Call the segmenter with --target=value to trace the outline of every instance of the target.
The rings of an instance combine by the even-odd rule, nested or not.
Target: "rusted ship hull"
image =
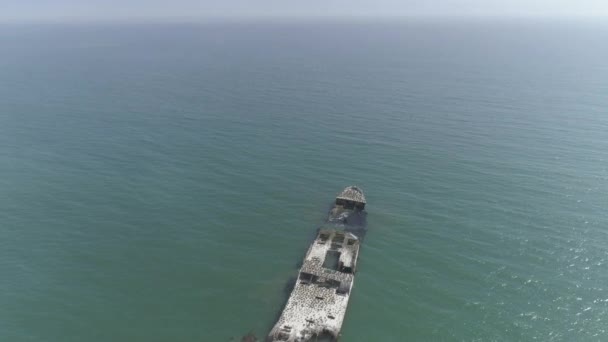
[[[361,222],[360,217],[364,218],[365,198],[362,191],[356,187],[348,187],[337,196],[336,201],[328,216],[328,224],[320,230],[307,252],[293,290],[279,319],[267,337],[267,342],[280,342],[333,341],[338,340],[352,289],[363,229],[360,225],[349,224],[349,221]]]

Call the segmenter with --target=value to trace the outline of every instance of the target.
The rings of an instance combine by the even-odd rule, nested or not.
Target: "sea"
[[[186,22],[0,23],[0,342],[158,341],[237,342],[248,332],[265,337],[280,313],[298,266],[337,193],[350,184],[361,187],[367,196],[367,228],[341,342],[459,341],[608,341],[608,24],[602,20],[548,19],[377,19],[274,19]]]

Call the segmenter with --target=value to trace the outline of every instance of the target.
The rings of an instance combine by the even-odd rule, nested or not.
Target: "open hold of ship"
[[[346,228],[350,217],[358,217],[364,210],[366,201],[361,189],[352,186],[346,188],[337,197],[335,203],[328,216],[328,220],[330,224],[319,230],[317,236],[307,252],[293,290],[279,319],[268,336],[267,341],[271,342],[278,341],[296,342],[315,341],[337,341],[339,336],[353,284],[360,244],[360,237]]]

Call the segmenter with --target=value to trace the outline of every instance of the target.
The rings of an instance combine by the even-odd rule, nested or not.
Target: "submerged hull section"
[[[294,288],[280,317],[268,336],[267,341],[274,342],[336,341],[339,337],[346,310],[352,289],[361,239],[357,232],[362,232],[364,228],[357,225],[354,230],[349,229],[348,221],[354,217],[364,218],[363,211],[365,200],[360,189],[353,187],[348,187],[337,197],[335,207],[329,212],[328,225],[319,231],[314,241],[307,251]],[[354,188],[360,195],[355,202],[339,196]]]

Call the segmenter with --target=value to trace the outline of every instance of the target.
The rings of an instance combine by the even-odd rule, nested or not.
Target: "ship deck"
[[[310,247],[307,253],[296,283],[281,316],[269,336],[268,341],[278,341],[301,342],[324,336],[332,337],[337,340],[343,322],[354,278],[360,242],[356,236],[351,233],[340,230],[328,229],[320,230],[315,240]]]

